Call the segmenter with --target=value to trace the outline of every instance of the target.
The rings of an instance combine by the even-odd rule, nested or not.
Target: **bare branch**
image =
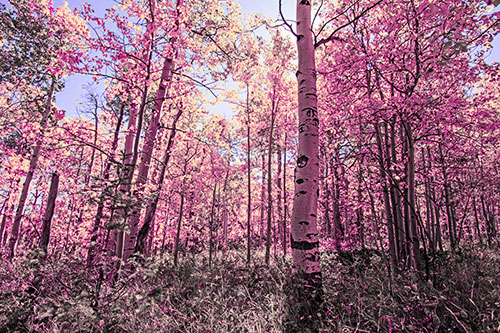
[[[282,0],[279,0],[279,11],[281,18],[286,26],[287,26],[292,34],[297,38],[298,38],[298,36],[295,31],[294,31],[292,27],[285,18],[282,11]]]
[[[335,36],[336,33],[354,22],[358,20],[367,13],[367,12],[383,2],[383,0],[380,0],[363,10],[360,14],[356,15],[353,19],[338,27],[331,33],[329,37],[321,39],[321,40],[315,43],[314,47],[316,48],[333,40],[341,40],[340,38]]]

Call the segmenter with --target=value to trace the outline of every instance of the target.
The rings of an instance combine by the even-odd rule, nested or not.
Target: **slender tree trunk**
[[[48,253],[48,247],[51,229],[51,223],[55,208],[56,199],[58,192],[59,179],[59,175],[56,171],[52,175],[51,183],[47,201],[47,205],[45,211],[43,221],[41,237],[40,246],[43,253],[43,257],[46,257]]]
[[[215,183],[214,186],[212,200],[212,204],[210,216],[209,227],[209,268],[213,267],[212,266],[213,259],[214,243],[214,237],[213,232],[215,216],[216,196],[217,187],[217,183]]]
[[[14,185],[18,185],[18,181],[13,180],[11,183],[7,196],[2,206],[1,212],[2,211],[3,212],[2,221],[0,227],[0,256],[1,258],[3,244],[5,243],[7,222],[10,222],[10,220],[12,212],[14,205],[10,203],[12,194],[12,189],[13,191]]]
[[[174,266],[177,267],[178,260],[179,244],[180,237],[181,227],[183,212],[184,205],[185,195],[184,189],[182,189],[180,204],[179,215],[177,224],[177,228],[174,246],[174,254],[173,252],[174,258]],[[184,188],[184,183],[183,186]]]
[[[266,170],[265,155],[263,151],[262,156],[262,175],[261,192],[260,213],[260,239],[265,239],[265,227],[264,219],[266,203],[265,200],[266,193],[265,186],[267,177]],[[260,245],[260,240],[259,242],[259,247]]]
[[[120,178],[121,185],[120,185],[119,189],[121,196],[126,197],[130,190],[130,175],[133,174],[133,146],[135,135],[136,137],[137,110],[133,104],[129,111],[128,131],[125,138],[125,148],[124,153],[123,166]],[[116,244],[115,246],[116,256],[121,259],[123,254],[124,234],[124,230],[118,230],[115,234]],[[126,221],[129,207],[121,207],[119,214],[122,218],[123,225]]]
[[[394,233],[394,228],[393,217],[390,203],[388,185],[387,172],[384,168],[384,157],[381,137],[378,123],[375,124],[376,138],[378,150],[379,158],[379,165],[382,182],[383,197],[387,222],[389,250],[390,259],[393,267],[396,267],[397,261],[395,242]],[[372,207],[374,205],[372,199]]]
[[[277,213],[278,219],[277,224],[278,228],[277,233],[278,237],[275,237],[275,242],[279,243],[279,239],[283,233],[283,209],[281,201],[282,201],[282,192],[281,179],[282,157],[282,153],[281,148],[282,147],[278,146],[277,153],[276,158],[277,156],[277,173],[276,177],[277,193],[276,198],[277,196]]]
[[[421,274],[423,267],[420,252],[420,248],[417,229],[417,209],[415,199],[415,150],[411,125],[408,121],[406,125],[407,129],[408,149],[408,202],[410,214],[410,227],[409,229],[411,242],[410,244],[414,269]]]
[[[159,125],[160,118],[167,90],[171,82],[172,74],[172,70],[174,59],[173,55],[170,57],[165,58],[164,62],[159,87],[155,99],[152,118],[148,128],[144,144],[136,183],[137,193],[141,193],[143,192],[148,179],[148,175],[155,142]],[[139,221],[141,213],[140,204],[131,214],[129,225],[130,229],[127,235],[123,259],[127,260],[134,251],[136,244]]]
[[[271,121],[268,145],[267,172],[268,176],[267,181],[267,221],[266,240],[266,244],[265,261],[266,265],[269,265],[270,254],[271,240],[272,215],[272,168],[272,156],[273,134],[274,126],[275,114],[277,107],[277,102],[273,100],[272,103]]]
[[[251,196],[251,170],[250,147],[251,149],[250,142],[250,129],[251,121],[250,117],[249,98],[249,86],[247,82],[246,100],[247,122],[247,149],[246,153],[247,161],[247,196],[248,200],[247,205],[247,266],[250,264],[251,254],[251,219],[252,215]]]
[[[98,119],[98,108],[97,101],[96,101],[94,113],[94,133],[92,150],[88,168],[87,173],[85,177],[85,184],[89,183],[93,168],[97,144],[98,134],[98,124],[99,126]]]
[[[347,223],[343,223],[343,221],[347,221],[347,206],[343,200],[341,196],[342,190],[347,197],[348,189],[348,183],[345,176],[345,170],[341,161],[340,157],[339,148],[335,148],[335,162],[332,161],[331,166],[331,170],[334,175],[334,179],[332,185],[332,189],[334,193],[333,198],[333,219],[335,230],[335,246],[337,251],[341,250],[342,243],[346,236],[345,233],[347,229]],[[344,211],[344,217],[342,217],[341,207]],[[341,182],[342,178],[344,180],[343,189]],[[338,168],[340,169],[340,175],[338,170]],[[342,207],[342,202],[344,204]]]
[[[474,195],[473,200],[473,206],[475,222],[476,234],[479,240],[480,245],[482,246],[483,245],[482,234],[481,236],[480,225],[478,215],[476,200],[476,198]]]
[[[50,89],[48,94],[45,108],[40,125],[40,133],[32,154],[28,171],[26,175],[13,223],[11,237],[9,241],[9,258],[13,258],[15,256],[15,252],[19,237],[22,215],[32,179],[37,166],[46,129],[49,116],[52,110],[52,100],[55,88],[56,80],[53,76]]]
[[[357,201],[358,206],[356,210],[356,225],[357,233],[356,231],[357,241],[361,246],[362,250],[365,247],[364,242],[363,218],[362,197],[362,189],[361,185],[363,178],[362,167],[364,159],[364,154],[360,154],[358,164],[358,178]],[[361,127],[362,121],[361,117],[358,119],[360,127],[360,137],[358,145],[358,151],[361,151],[362,146],[361,145],[361,140],[363,133]]]
[[[400,190],[399,181],[395,179],[393,174],[393,180],[391,183],[391,198],[393,209],[393,216],[395,220],[395,237],[396,249],[398,254],[399,262],[402,262],[406,255],[405,236],[404,227],[404,223],[401,204],[401,195]],[[391,123],[390,148],[391,148],[392,162],[397,165],[396,142],[395,128],[396,126],[396,116],[393,116]],[[390,160],[388,164],[387,170],[391,170]],[[386,145],[390,145],[387,142],[386,140]]]
[[[103,192],[99,200],[98,205],[91,234],[90,244],[87,255],[87,267],[90,268],[93,262],[99,233],[99,229],[101,225],[101,220],[103,216],[104,210],[104,204],[106,199]],[[121,104],[120,111],[117,121],[114,133],[110,152],[111,154],[106,163],[103,173],[103,178],[106,183],[109,180],[112,163],[116,153],[121,125],[123,120],[124,112],[125,108],[125,104]]]
[[[286,169],[287,159],[286,155],[287,153],[286,145],[287,143],[287,133],[285,133],[284,147],[283,168],[283,255],[285,258],[287,251],[287,233],[288,235],[287,228],[288,207],[287,198],[286,177],[286,173],[287,167]]]
[[[298,311],[297,315],[307,318],[316,318],[310,320],[309,327],[314,325],[320,305],[323,301],[323,296],[318,233],[317,228],[317,208],[319,192],[319,117],[317,107],[315,54],[311,26],[311,2],[304,0],[297,0],[297,33],[298,67],[297,75],[298,87],[298,106],[299,126],[298,151],[292,219],[291,235],[290,237],[293,261],[293,273],[297,279],[296,294],[293,302]]]
[[[174,140],[176,133],[177,123],[181,116],[183,112],[183,108],[180,106],[173,121],[166,149],[163,163],[159,178],[157,187],[156,191],[157,195],[150,202],[147,207],[145,216],[145,220],[138,234],[135,248],[135,252],[144,253],[144,243],[149,233],[152,226],[152,222],[154,219],[161,194],[168,165],[171,155],[171,151],[173,146]]]
[[[329,176],[329,169],[328,160],[326,156],[326,153],[324,153],[323,156],[325,164],[324,165],[324,179],[323,184],[325,196],[324,211],[324,213],[325,225],[323,230],[327,238],[331,236],[331,230],[330,207],[330,202],[331,192],[330,187],[328,182]]]

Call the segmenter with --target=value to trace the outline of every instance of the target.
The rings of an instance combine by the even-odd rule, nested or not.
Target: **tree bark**
[[[387,222],[386,222],[388,233],[389,253],[391,262],[393,267],[396,267],[397,263],[396,249],[395,245],[393,216],[390,203],[388,185],[388,181],[389,183],[387,172],[384,167],[384,156],[383,152],[382,141],[378,122],[375,125],[377,148],[378,146],[379,161],[379,165],[382,182],[383,197]]]
[[[153,111],[153,116],[149,125],[144,144],[136,184],[137,193],[142,193],[147,182],[150,165],[159,124],[160,117],[169,83],[171,84],[173,60],[173,56],[165,59],[162,71],[160,83],[156,96]],[[129,225],[130,227],[129,233],[127,234],[125,247],[123,255],[123,260],[127,260],[134,251],[136,244],[139,221],[141,213],[140,204],[133,211],[130,217]]]
[[[290,238],[293,258],[293,272],[297,280],[295,290],[296,294],[293,302],[298,308],[298,314],[307,318],[317,317],[317,312],[323,300],[322,280],[320,262],[319,243],[317,227],[317,208],[319,192],[319,118],[317,104],[315,54],[311,26],[311,2],[307,0],[297,0],[297,33],[298,67],[297,75],[298,87],[298,112],[299,120],[298,155],[295,182],[295,190],[293,206],[291,234]],[[309,324],[314,326],[314,321]]]
[[[175,239],[174,248],[174,254],[173,252],[174,258],[174,266],[177,267],[178,260],[179,244],[180,237],[181,227],[183,212],[185,196],[184,188],[183,188],[182,188],[180,205],[179,214],[177,225],[176,235]],[[183,186],[184,187],[184,183]]]
[[[414,268],[417,272],[422,273],[423,266],[420,254],[420,249],[417,228],[417,209],[415,201],[415,150],[412,131],[411,125],[408,121],[406,125],[407,129],[408,149],[408,201],[410,216],[410,221],[409,236],[411,241],[410,244]]]
[[[252,215],[251,210],[252,212],[251,199],[251,174],[250,143],[250,123],[251,125],[249,102],[249,86],[247,82],[246,102],[247,118],[247,149],[246,153],[247,161],[247,195],[248,199],[247,206],[247,266],[250,264],[251,256],[251,219]]]
[[[97,243],[99,231],[101,224],[101,220],[104,212],[104,208],[105,198],[103,192],[99,200],[93,227],[91,234],[90,244],[87,255],[87,268],[91,267],[94,259]],[[121,125],[123,120],[124,112],[125,108],[125,104],[123,103],[120,108],[120,112],[117,121],[114,133],[110,152],[111,154],[106,163],[105,168],[103,172],[103,179],[105,182],[109,180],[112,163],[116,153]]]
[[[53,76],[50,89],[48,95],[45,108],[40,125],[40,133],[32,154],[28,171],[26,175],[18,205],[13,223],[11,237],[9,241],[9,258],[13,258],[15,256],[15,252],[19,237],[22,215],[32,179],[37,166],[41,150],[41,146],[44,138],[47,124],[49,116],[52,110],[52,100],[55,88],[56,80]]]
[[[133,172],[133,146],[136,133],[137,111],[136,107],[133,104],[129,112],[128,131],[125,138],[125,146],[122,171],[120,177],[121,184],[119,190],[124,199],[130,191],[130,176]],[[116,256],[121,259],[123,254],[124,232],[123,230],[117,230],[115,238],[116,238],[116,242],[115,246]],[[122,223],[125,223],[128,213],[128,207],[121,207],[119,211],[122,218]]]
[[[277,152],[277,173],[276,177],[277,193],[276,198],[277,196],[277,223],[278,227],[277,234],[278,238],[274,241],[279,243],[280,239],[279,239],[283,233],[283,209],[281,201],[282,197],[281,173],[282,163],[282,152],[280,147],[278,147]]]
[[[212,204],[209,223],[209,268],[212,268],[213,259],[214,245],[214,237],[213,232],[215,221],[215,211],[216,201],[217,183],[215,183],[214,186],[212,200]]]
[[[267,181],[267,221],[266,240],[266,244],[265,261],[266,265],[269,265],[270,254],[271,238],[272,216],[272,169],[272,155],[273,135],[275,115],[277,107],[277,103],[274,99],[272,102],[271,118],[271,122],[269,136],[268,145],[267,172],[268,176]]]
[[[150,202],[147,207],[145,216],[145,220],[138,234],[135,248],[135,252],[144,253],[145,244],[144,243],[149,233],[152,226],[152,222],[154,219],[160,197],[162,191],[167,168],[171,155],[171,151],[173,146],[174,140],[176,134],[177,124],[183,112],[183,108],[179,107],[175,117],[172,124],[171,130],[165,151],[164,161],[162,167],[160,174],[156,191],[157,195]]]
[[[285,133],[284,147],[283,166],[283,223],[283,255],[285,258],[287,251],[287,219],[288,207],[287,198],[286,177],[286,169],[287,160],[286,155],[287,151],[286,147],[287,141],[287,133]]]
[[[59,175],[56,171],[52,175],[51,183],[44,215],[42,229],[40,245],[41,249],[43,253],[42,255],[45,259],[48,253],[48,246],[50,237],[51,227],[51,223],[55,208],[55,204],[58,192],[59,179]]]

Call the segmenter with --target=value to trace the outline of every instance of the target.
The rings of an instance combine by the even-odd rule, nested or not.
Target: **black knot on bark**
[[[307,156],[303,155],[299,157],[297,161],[297,166],[298,168],[302,168],[306,166],[308,162],[309,158]]]

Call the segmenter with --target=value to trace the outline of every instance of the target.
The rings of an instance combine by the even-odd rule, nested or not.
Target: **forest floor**
[[[11,262],[3,259],[0,268],[0,332],[282,332],[286,318],[287,286],[290,265],[289,258],[274,257],[270,266],[264,265],[261,253],[255,255],[254,263],[247,268],[240,250],[221,253],[210,270],[206,256],[188,254],[181,258],[179,266],[174,269],[171,256],[148,258],[127,275],[123,272],[117,279],[110,278],[108,266],[104,263],[98,264],[88,271],[82,258],[63,256],[51,257],[42,263],[34,252],[27,253]],[[422,282],[414,274],[405,272],[389,274],[385,260],[374,250],[338,253],[326,250],[322,255],[324,298],[323,310],[317,313],[321,332],[500,332],[500,250],[466,247],[453,254],[441,253],[430,262],[433,273],[427,282]],[[297,318],[297,326],[304,318]],[[297,333],[306,331],[297,327]]]

